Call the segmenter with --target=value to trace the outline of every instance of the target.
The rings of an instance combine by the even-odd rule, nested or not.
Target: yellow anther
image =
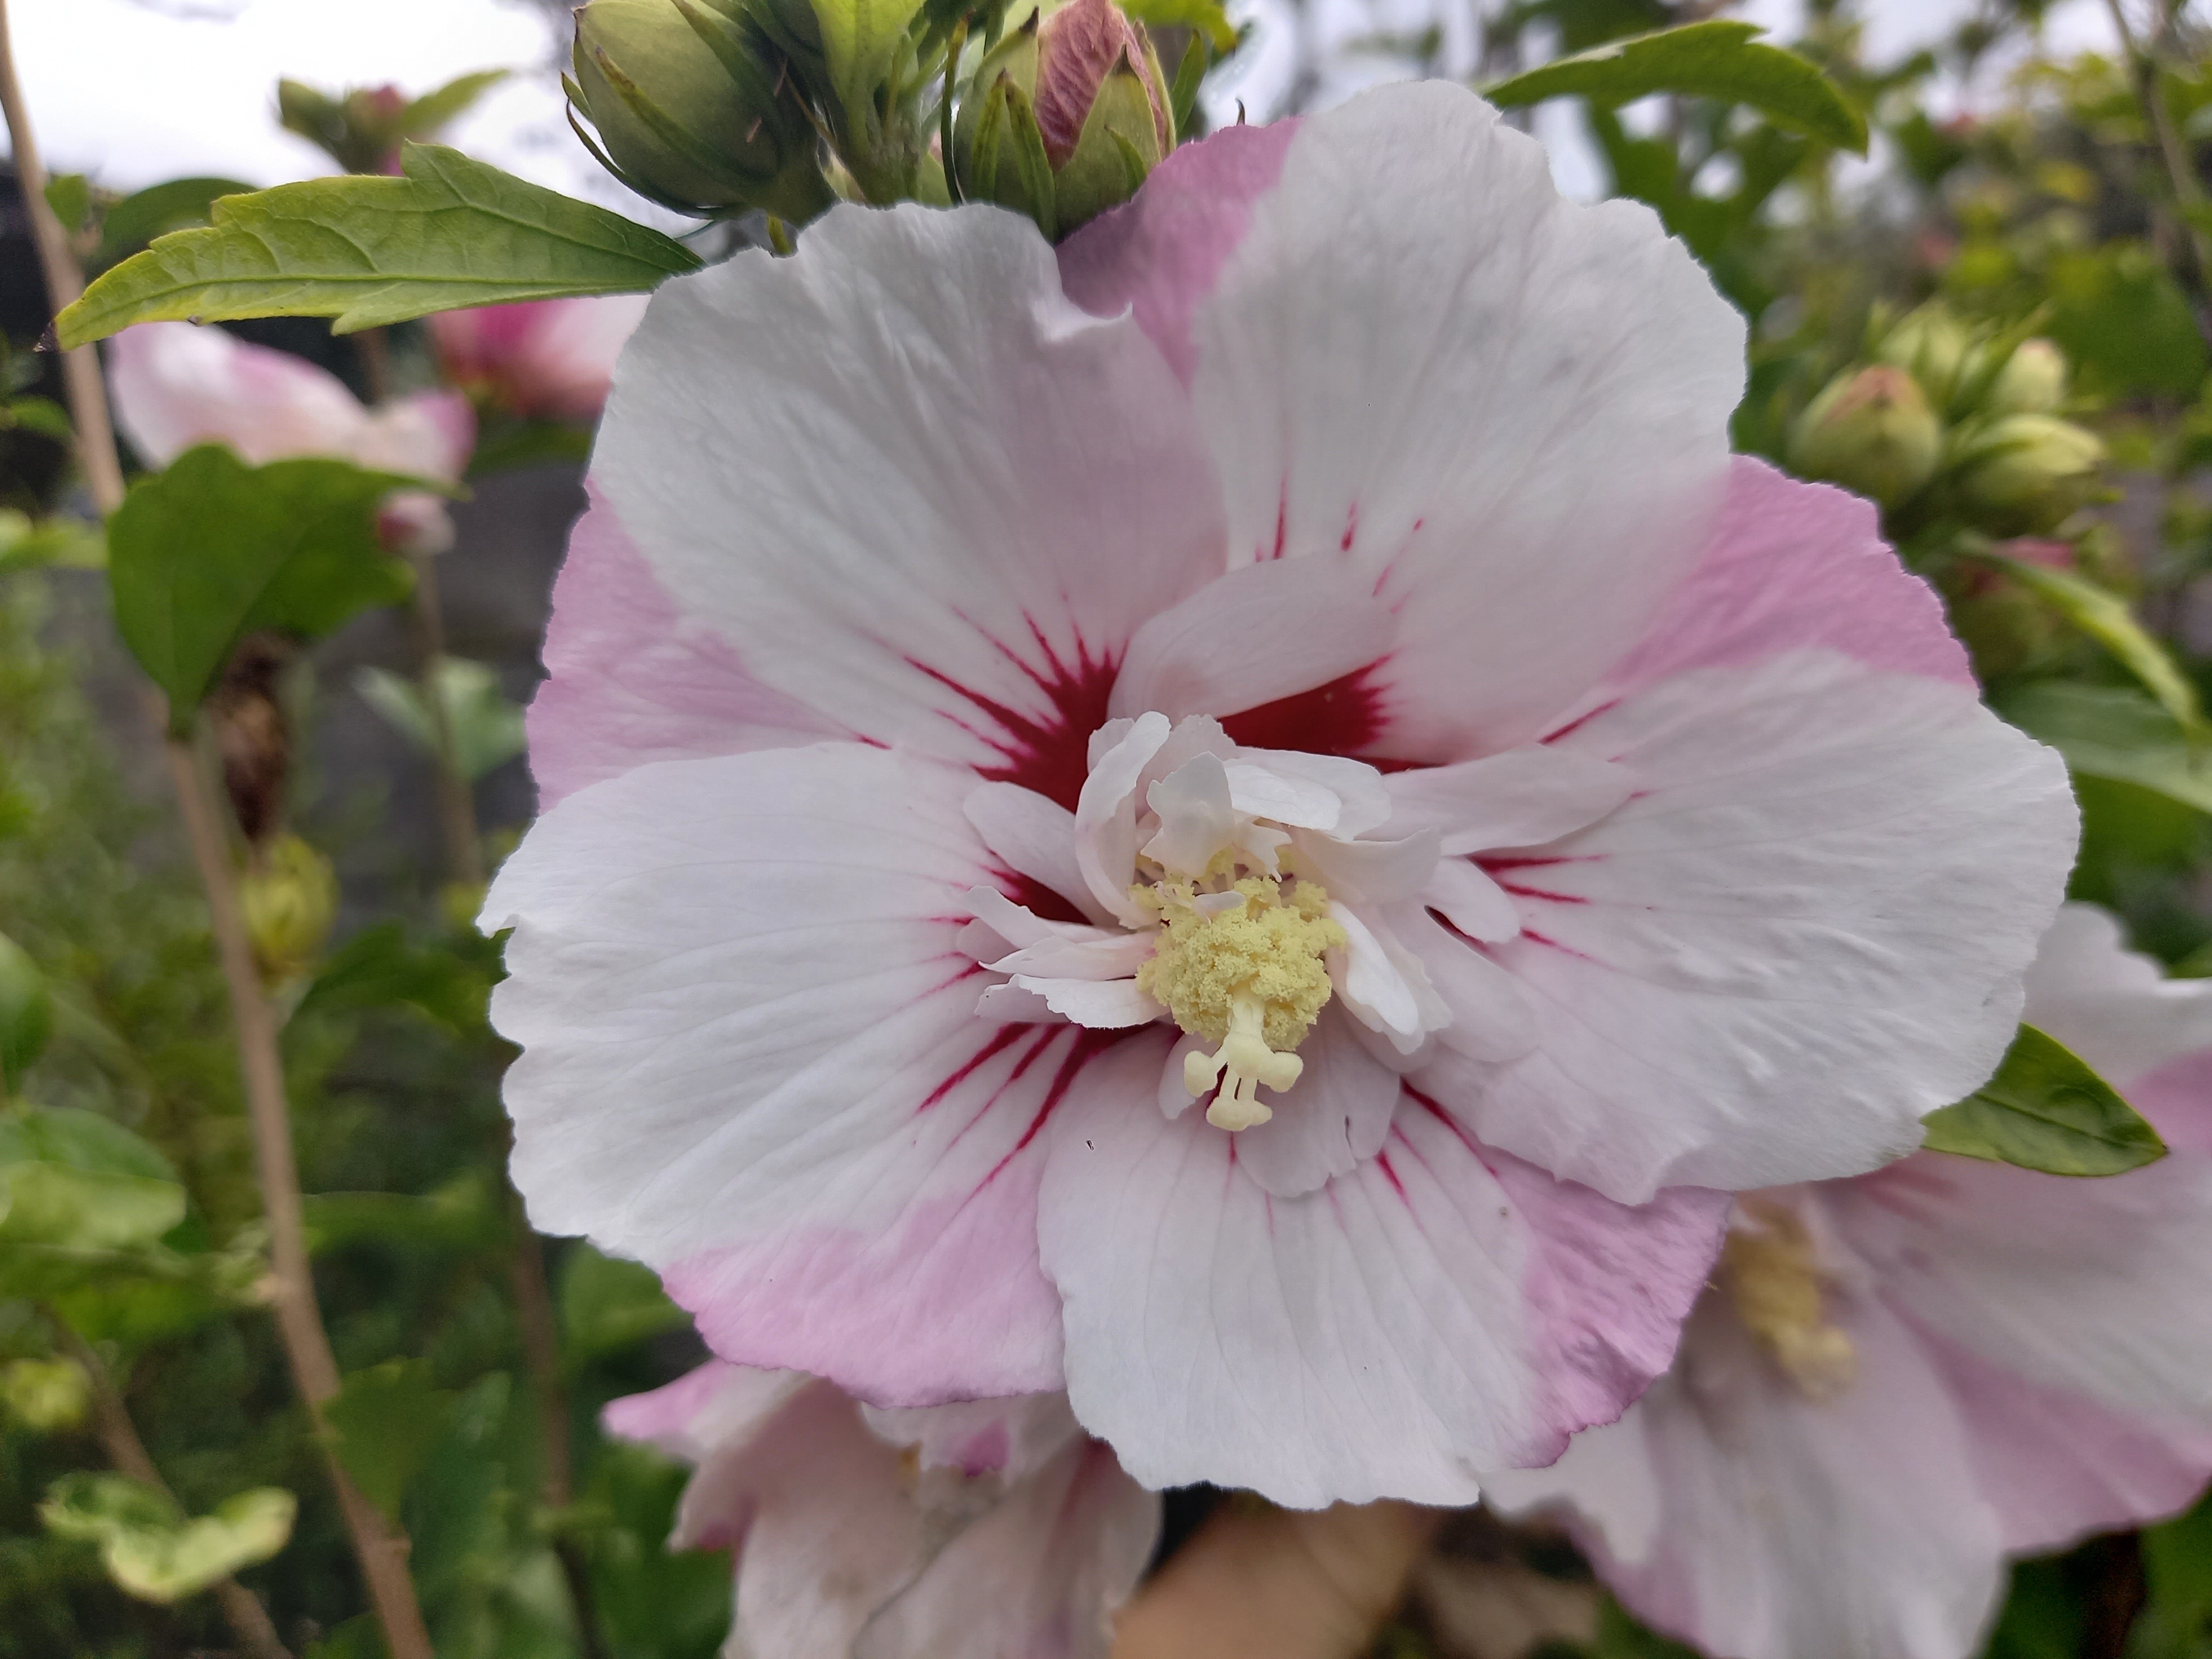
[[[1791,1209],[1767,1201],[1744,1199],[1739,1204],[1750,1225],[1732,1226],[1724,1242],[1720,1272],[1740,1318],[1776,1363],[1808,1397],[1817,1401],[1835,1398],[1856,1379],[1856,1352],[1850,1334],[1828,1318],[1821,1273],[1813,1243],[1802,1219]]]
[[[1295,1053],[1332,993],[1322,953],[1346,942],[1344,928],[1327,917],[1328,895],[1313,882],[1270,875],[1246,877],[1200,893],[1190,883],[1166,880],[1133,890],[1139,904],[1161,917],[1156,954],[1138,969],[1137,985],[1166,1006],[1182,1030],[1220,1043],[1217,1054],[1188,1055],[1183,1080],[1194,1097],[1219,1085],[1220,1093],[1208,1109],[1209,1122],[1232,1131],[1263,1122],[1273,1114],[1255,1096],[1261,1085],[1280,1093],[1296,1083],[1304,1067]]]

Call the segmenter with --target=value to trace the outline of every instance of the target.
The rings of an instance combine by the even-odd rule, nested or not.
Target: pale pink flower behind
[[[610,1432],[652,1443],[698,1468],[683,1497],[671,1547],[736,1551],[736,1601],[729,1659],[1106,1659],[1111,1619],[1144,1571],[1159,1531],[1160,1500],[1123,1474],[1109,1449],[1081,1432],[1061,1395],[1039,1395],[898,1412],[864,1407],[829,1384],[798,1373],[762,1371],[713,1361],[660,1390],[612,1401],[605,1413]]]
[[[645,313],[647,296],[640,295],[537,301],[435,313],[428,321],[447,378],[453,384],[514,414],[579,422],[596,417],[607,396],[619,353]]]
[[[252,344],[220,329],[179,322],[155,322],[128,328],[107,343],[107,373],[118,425],[142,460],[158,468],[198,443],[223,443],[252,465],[299,456],[328,456],[365,467],[451,483],[459,482],[474,447],[475,419],[465,397],[446,391],[412,393],[375,409],[363,404],[333,374],[291,354]],[[434,553],[451,544],[453,530],[441,499],[424,492],[400,492],[386,501],[381,518],[386,541],[397,550]]]
[[[512,931],[493,1018],[525,1051],[506,1077],[517,1181],[538,1224],[652,1264],[725,1359],[805,1370],[884,1406],[1053,1391],[1148,1486],[1206,1480],[1306,1506],[1386,1495],[1464,1504],[1485,1468],[1546,1462],[1664,1370],[1721,1237],[1724,1189],[1862,1172],[1917,1145],[1920,1116],[1982,1082],[2012,1036],[2025,969],[2061,896],[2075,822],[2062,763],[1985,710],[1935,598],[1881,544],[1869,506],[1729,455],[1743,325],[1647,208],[1563,202],[1540,149],[1462,89],[1432,82],[1379,90],[1300,123],[1224,131],[1164,161],[1135,198],[1058,249],[1000,209],[832,208],[787,259],[746,255],[662,287],[625,354],[553,610],[531,752],[547,808],[493,884],[483,925]]]
[[[2119,1176],[2070,1180],[1931,1152],[1859,1178],[1746,1195],[1717,1280],[1691,1317],[1676,1364],[1619,1423],[1580,1435],[1554,1468],[1493,1476],[1488,1499],[1510,1512],[1561,1515],[1620,1599],[1647,1621],[1723,1659],[1960,1659],[1975,1650],[2002,1595],[2007,1558],[2062,1548],[2092,1533],[2156,1519],[2189,1505],[2212,1475],[2212,981],[2163,981],[2154,963],[2125,951],[2109,915],[2069,904],[2052,927],[2028,979],[2027,1018],[2088,1058],[2150,1118],[2172,1149],[2160,1163]]]

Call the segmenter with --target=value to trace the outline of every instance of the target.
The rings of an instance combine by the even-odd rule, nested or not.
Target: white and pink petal
[[[1543,150],[1465,89],[1434,82],[1370,93],[1301,122],[1284,149],[1274,186],[1250,199],[1243,234],[1190,313],[1191,398],[1222,478],[1231,560],[1310,559],[1365,573],[1398,623],[1390,648],[1364,672],[1372,728],[1358,744],[1279,743],[1438,762],[1470,758],[1532,737],[1629,649],[1702,554],[1727,482],[1727,420],[1741,391],[1742,325],[1689,255],[1641,205],[1566,204],[1553,187]]]
[[[1302,1198],[1275,1198],[1238,1166],[1237,1138],[1213,1132],[1195,1112],[1174,1119],[1128,1107],[1157,1088],[1170,1044],[1164,1036],[1127,1042],[1082,1073],[1054,1123],[1040,1218],[1043,1261],[1064,1301],[1069,1390],[1077,1415],[1147,1485],[1207,1479],[1308,1508],[1389,1494],[1434,1503],[1471,1502],[1482,1469],[1554,1458],[1572,1431],[1615,1415],[1671,1358],[1676,1329],[1711,1267],[1724,1200],[1708,1193],[1674,1193],[1632,1212],[1479,1148],[1431,1108],[1399,1109],[1378,1155]]]
[[[1085,740],[1103,720],[1115,671],[1139,625],[1223,571],[1218,489],[1173,374],[1133,321],[1093,319],[1064,297],[1050,250],[1030,227],[995,209],[908,207],[831,212],[791,259],[749,253],[659,289],[629,347],[599,437],[593,475],[681,614],[727,640],[760,680],[870,740],[908,743],[1073,805],[1083,779]]]
[[[1492,1064],[1443,1049],[1422,1083],[1484,1139],[1630,1203],[1682,1182],[1739,1189],[1858,1172],[1911,1150],[1923,1115],[1972,1091],[2009,1044],[2022,1000],[2019,981],[2059,899],[2075,843],[2075,808],[2056,754],[1999,723],[1964,686],[1867,668],[1842,654],[1808,649],[1748,665],[1698,668],[1662,678],[1591,715],[1553,742],[1628,769],[1638,792],[1598,823],[1545,847],[1483,861],[1517,904],[1521,934],[1494,946],[1429,934],[1419,946],[1433,979],[1449,969],[1442,952],[1483,953],[1510,973],[1534,1013],[1538,1039],[1525,1056]]]
[[[506,1097],[517,1129],[514,1176],[546,1231],[580,1233],[655,1267],[718,1352],[739,1363],[809,1370],[880,1404],[908,1404],[1056,1388],[1060,1341],[1057,1300],[1037,1266],[1034,1216],[1043,1125],[1102,1037],[1061,1025],[1000,1024],[974,1018],[985,975],[957,940],[970,922],[962,895],[989,879],[991,860],[961,809],[973,781],[958,769],[857,744],[827,745],[652,765],[577,793],[549,811],[501,872],[485,906],[485,927],[514,928],[493,1018],[526,1052],[508,1073]]]

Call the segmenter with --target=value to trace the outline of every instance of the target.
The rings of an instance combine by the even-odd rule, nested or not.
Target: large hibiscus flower
[[[2088,906],[2067,906],[2029,977],[2028,1018],[2094,1061],[2156,1124],[2172,1150],[2159,1164],[2116,1177],[2071,1180],[1929,1152],[1861,1178],[1746,1195],[1714,1286],[1690,1320],[1675,1367],[1620,1422],[1579,1437],[1554,1468],[1496,1476],[1488,1497],[1511,1510],[1562,1512],[1615,1591],[1645,1618],[1723,1659],[1963,1659],[1975,1650],[2003,1589],[2007,1556],[2042,1552],[2185,1508],[2212,1474],[2212,981],[2163,982],[2155,964],[2124,951],[2112,918]]]
[[[1932,598],[1877,542],[1870,508],[1727,455],[1741,325],[1645,209],[1564,204],[1539,149],[1465,91],[1432,84],[1378,92],[1300,125],[1230,131],[1172,156],[1133,202],[1052,252],[1024,221],[993,210],[833,210],[790,260],[744,258],[662,289],[622,362],[553,617],[532,746],[548,810],[495,884],[483,923],[514,931],[494,1019],[525,1050],[507,1085],[533,1219],[651,1262],[727,1359],[806,1370],[884,1404],[1057,1389],[1146,1483],[1212,1479],[1304,1505],[1384,1494],[1464,1502],[1480,1468],[1546,1462],[1662,1370],[1718,1242],[1725,1188],[1863,1170],[1917,1144],[1918,1116],[1973,1088],[2003,1050],[2072,847],[2074,812],[2057,759],[1985,714]]]

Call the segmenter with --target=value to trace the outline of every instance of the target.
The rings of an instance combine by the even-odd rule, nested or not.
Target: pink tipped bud
[[[1093,108],[1109,76],[1125,63],[1142,87],[1156,147],[1152,160],[1173,147],[1170,103],[1144,32],[1110,0],[1073,0],[1046,18],[1038,31],[1035,115],[1048,161],[1057,173],[1075,155]]]

